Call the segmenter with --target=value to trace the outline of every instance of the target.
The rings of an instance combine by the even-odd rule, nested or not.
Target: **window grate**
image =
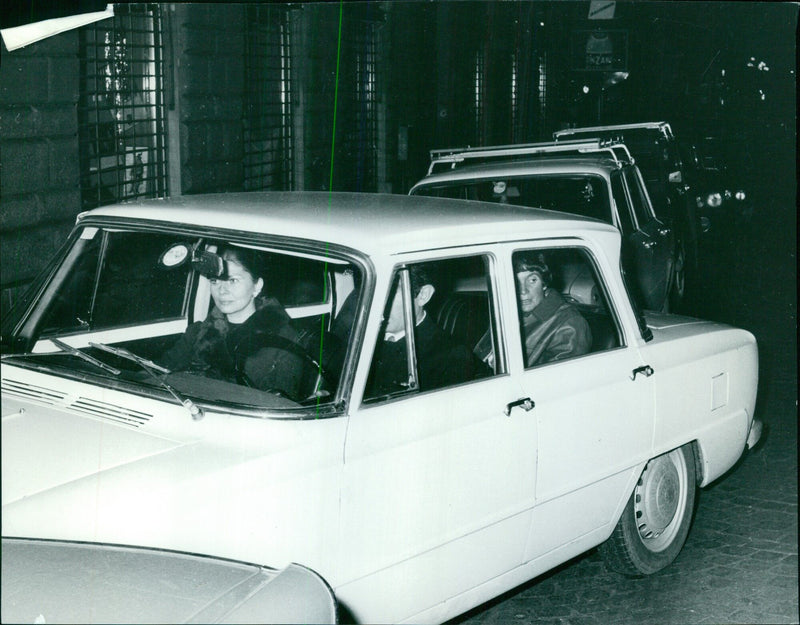
[[[246,190],[291,190],[294,184],[293,171],[293,120],[292,116],[290,10],[286,7],[248,5],[247,49],[245,57],[246,89],[245,113],[243,122],[244,130],[244,185]]]
[[[473,105],[475,141],[476,145],[483,145],[483,117],[484,81],[484,52],[482,48],[478,48],[475,55],[474,72],[474,92]]]
[[[348,86],[337,108],[340,121],[341,145],[337,142],[338,173],[343,173],[350,169],[351,173],[341,179],[339,188],[358,192],[365,191],[376,191],[378,184],[378,154],[379,150],[378,123],[378,34],[379,22],[371,20],[356,21],[357,27],[346,30],[343,45],[340,84]]]
[[[167,127],[164,102],[164,70],[160,12],[158,5],[117,4],[113,18],[82,28],[80,39],[80,60],[81,74],[78,110],[82,206],[87,208],[144,197],[163,197],[167,195]]]
[[[518,76],[519,70],[518,57],[517,53],[512,53],[511,83],[510,87],[511,113],[510,127],[512,139],[517,128],[520,115],[518,109]]]
[[[545,136],[548,130],[547,117],[548,110],[547,107],[547,57],[546,52],[542,52],[539,61],[539,82],[538,86],[539,96],[539,116],[540,126],[539,130],[540,136]]]

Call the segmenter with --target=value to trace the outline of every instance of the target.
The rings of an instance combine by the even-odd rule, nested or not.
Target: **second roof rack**
[[[450,164],[451,169],[468,160],[477,159],[489,159],[519,156],[531,156],[571,152],[583,154],[605,152],[611,155],[612,159],[619,164],[629,163],[633,164],[634,160],[625,144],[619,141],[600,139],[582,140],[520,144],[468,148],[436,149],[430,151],[431,162],[428,171],[428,175],[432,174],[436,165]]]

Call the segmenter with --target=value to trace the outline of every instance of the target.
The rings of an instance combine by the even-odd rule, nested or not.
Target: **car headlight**
[[[737,190],[734,196],[736,200],[740,201],[744,201],[746,198],[746,193],[742,190]]]
[[[714,208],[719,207],[722,203],[722,196],[719,192],[715,192],[709,194],[706,199],[706,204],[710,207]]]

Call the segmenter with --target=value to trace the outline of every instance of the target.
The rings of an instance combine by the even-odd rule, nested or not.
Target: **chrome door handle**
[[[528,397],[522,398],[507,404],[504,410],[504,414],[509,417],[511,410],[515,407],[520,407],[527,412],[535,407],[535,402]]]

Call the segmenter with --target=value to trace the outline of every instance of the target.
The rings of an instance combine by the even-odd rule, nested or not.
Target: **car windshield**
[[[13,336],[5,341],[4,357],[66,375],[116,386],[136,384],[168,391],[181,402],[188,395],[199,401],[222,401],[243,406],[292,409],[335,403],[344,366],[362,280],[359,266],[351,260],[334,256],[321,244],[319,252],[258,245],[221,236],[203,237],[133,229],[86,227],[76,232],[60,263],[37,285],[38,293],[32,304],[18,311],[6,328]]]
[[[493,178],[489,180],[456,180],[420,186],[412,192],[417,195],[486,201],[523,206],[537,207],[594,218],[610,224],[614,224],[609,201],[608,185],[602,177],[588,174],[542,175],[519,177]]]

